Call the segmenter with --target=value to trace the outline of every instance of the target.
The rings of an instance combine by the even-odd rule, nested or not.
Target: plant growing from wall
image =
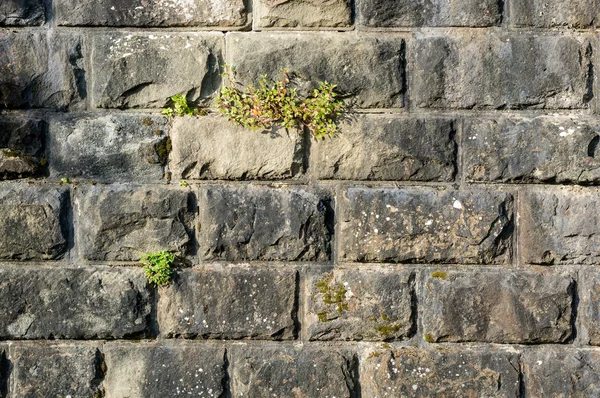
[[[173,254],[166,251],[158,251],[156,252],[144,254],[141,259],[146,276],[150,284],[157,286],[165,286],[171,283],[173,272],[172,268],[175,258]]]
[[[207,114],[206,109],[202,108],[195,107],[188,104],[187,99],[183,94],[177,94],[169,98],[172,100],[172,105],[168,107],[162,109],[161,113],[166,116],[170,118],[177,116],[203,116]]]

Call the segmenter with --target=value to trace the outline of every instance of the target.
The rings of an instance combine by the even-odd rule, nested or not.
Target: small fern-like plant
[[[141,259],[146,276],[150,284],[157,286],[165,286],[171,283],[173,272],[172,268],[175,258],[173,254],[166,251],[158,251],[156,252],[144,254]]]
[[[182,94],[176,94],[170,98],[172,102],[172,106],[168,107],[162,109],[161,113],[167,117],[172,118],[176,116],[202,116],[206,115],[206,110],[204,109],[189,105],[186,97]]]

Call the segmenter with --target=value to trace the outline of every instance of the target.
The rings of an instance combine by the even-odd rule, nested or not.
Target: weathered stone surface
[[[87,398],[101,396],[102,390],[100,386],[102,357],[97,347],[92,344],[64,345],[38,343],[32,344],[19,344],[12,347],[12,354],[13,370],[11,375],[14,396],[26,398],[49,397],[60,397]]]
[[[579,273],[580,288],[578,290],[578,294],[580,302],[578,309],[578,313],[582,320],[587,337],[587,344],[600,345],[600,274],[593,269],[587,269]],[[586,335],[580,331],[581,335]]]
[[[191,194],[188,190],[151,187],[105,186],[91,186],[86,188],[79,188],[75,200],[75,212],[77,219],[76,238],[83,258],[90,260],[111,260],[138,261],[144,253],[164,250],[184,255],[190,246],[192,232],[193,206]]]
[[[44,151],[45,124],[41,120],[37,119],[18,117],[0,117],[0,179],[12,179],[36,176],[44,172],[44,166],[46,162]]]
[[[139,343],[133,344],[116,343],[106,345],[104,350],[106,361],[107,372],[104,384],[107,397],[116,398],[152,398],[175,397],[220,397],[225,396],[226,373],[225,354],[224,348],[203,344],[172,344],[165,342],[160,345],[156,344]]]
[[[515,27],[532,27],[547,28],[564,26],[582,29],[600,26],[600,3],[596,0],[532,0],[530,1],[523,1],[509,2],[510,12],[511,17],[510,20],[511,25]]]
[[[0,310],[3,315],[0,319],[0,338],[20,339],[65,338],[70,339],[119,338],[149,334],[152,323],[151,315],[153,298],[147,287],[147,282],[142,269],[96,269],[34,268],[13,267],[0,270]]]
[[[523,377],[527,396],[536,397],[595,397],[600,395],[600,375],[597,370],[600,365],[600,352],[591,350],[579,349],[573,347],[563,348],[552,347],[543,349],[534,349],[526,351],[522,354]]]
[[[98,34],[93,38],[92,75],[93,80],[92,95],[93,106],[103,108],[140,108],[163,107],[167,105],[173,95],[183,93],[190,102],[206,99],[217,89],[219,82],[219,64],[221,57],[223,35],[219,33],[165,33],[147,34],[119,33]]]
[[[246,338],[267,339],[291,339],[295,337],[296,307],[295,299],[296,285],[296,271],[292,269],[262,269],[228,266],[224,268],[203,268],[199,270],[181,272],[171,286],[162,290],[158,309],[161,333],[167,337],[192,337],[234,339]]]
[[[502,20],[502,3],[495,0],[466,0],[458,2],[449,0],[364,0],[359,2],[359,24],[370,27],[401,27],[444,26],[486,27],[499,25]]]
[[[4,398],[8,397],[9,391],[9,380],[11,369],[11,364],[9,360],[9,349],[8,345],[0,344],[0,397]]]
[[[41,31],[10,31],[6,30],[0,32],[0,107],[15,108],[31,107],[36,108],[75,108],[83,105],[82,100],[85,96],[85,73],[83,67],[82,42],[81,36],[61,33],[48,33]]]
[[[434,117],[425,119],[393,116],[364,116],[355,116],[352,120],[340,123],[340,134],[332,140],[321,141],[311,146],[311,170],[319,179],[375,180],[453,181],[455,172],[456,144],[454,140],[455,128],[452,120]]]
[[[169,168],[175,178],[212,179],[278,179],[292,177],[301,170],[303,161],[302,143],[303,139],[302,131],[298,129],[273,128],[269,131],[253,131],[236,125],[219,116],[205,116],[200,118],[183,117],[175,119],[171,132],[173,147]]]
[[[521,232],[520,255],[522,263],[547,265],[556,264],[600,264],[600,224],[599,205],[600,191],[593,189],[564,188],[550,191],[537,190],[524,193],[520,200],[520,228]]]
[[[0,191],[0,258],[7,259],[32,260],[51,260],[61,258],[67,249],[67,211],[69,199],[69,192],[64,189],[56,189],[46,186],[11,185],[4,185]]]
[[[260,398],[281,397],[328,397],[347,398],[354,397],[358,389],[356,372],[358,365],[356,357],[350,353],[332,348],[314,348],[307,345],[263,345],[256,347],[245,345],[234,345],[231,350],[232,396]]]
[[[410,347],[405,347],[390,351],[374,351],[361,364],[361,384],[363,397],[435,397],[444,398],[467,397],[520,397],[519,366],[519,357],[515,353],[494,349],[469,347],[433,349]]]
[[[379,37],[371,35],[350,35],[342,33],[305,33],[301,35],[294,33],[232,33],[227,35],[227,61],[236,67],[237,77],[244,84],[256,84],[260,75],[264,74],[273,79],[280,79],[280,70],[285,67],[296,76],[295,82],[300,87],[300,93],[312,93],[312,89],[317,87],[319,81],[326,81],[336,84],[339,91],[353,97],[358,107],[371,108],[403,107],[404,75],[403,63],[404,57],[404,39],[395,36]]]
[[[403,189],[374,189],[352,188],[342,197],[341,234],[341,258],[349,261],[374,262],[493,264],[509,263],[511,257],[513,221],[513,199],[510,194],[492,191],[470,190],[459,191],[411,188]]]
[[[310,297],[307,323],[310,340],[360,340],[375,341],[404,339],[411,336],[416,331],[416,314],[413,309],[417,302],[414,296],[414,273],[406,271],[402,272],[391,269],[382,269],[356,270],[336,268],[333,272],[314,276],[310,281]]]
[[[350,0],[329,0],[325,1],[319,0],[261,0],[255,3],[255,17],[257,21],[258,27],[264,28],[277,27],[311,27],[315,28],[340,27],[350,27],[352,23],[352,10]]]
[[[568,341],[572,335],[572,309],[576,287],[573,278],[567,275],[542,273],[501,271],[479,272],[453,272],[438,271],[429,274],[425,281],[425,287],[419,300],[425,338],[428,342],[453,342],[474,341],[500,343],[560,343]]]
[[[16,26],[39,25],[45,21],[43,0],[4,0],[0,5],[0,26]]]
[[[50,160],[50,177],[59,180],[64,177],[90,179],[94,181],[148,183],[160,183],[164,177],[163,165],[166,164],[170,147],[170,140],[166,134],[168,128],[166,118],[158,116],[117,114],[104,116],[82,115],[56,116],[50,124],[50,130],[48,148],[48,156]]]
[[[289,188],[275,189],[263,186],[227,187],[210,186],[199,189],[199,234],[200,253],[206,259],[239,260],[324,261],[330,260],[333,227],[333,213],[331,199],[325,193]]]
[[[600,161],[596,158],[596,151],[600,137],[597,131],[599,126],[584,120],[580,121],[575,117],[554,117],[514,118],[482,118],[466,120],[463,129],[463,163],[467,179],[471,181],[532,182],[581,183],[593,183],[600,182]]]
[[[57,0],[56,5],[56,12],[59,25],[74,26],[122,26],[145,27],[189,26],[239,27],[246,24],[246,9],[243,0],[214,1],[208,0],[193,0],[189,1],[169,0],[148,1],[142,0],[108,0],[100,2],[93,0]]]
[[[587,39],[568,36],[528,34],[487,33],[454,30],[449,32],[417,33],[413,53],[415,54],[412,80],[415,106],[422,108],[519,108],[585,108],[592,97],[592,47]]]

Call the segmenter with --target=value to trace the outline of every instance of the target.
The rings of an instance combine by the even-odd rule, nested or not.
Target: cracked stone
[[[349,0],[330,0],[326,1],[318,0],[302,0],[298,1],[280,0],[261,0],[255,4],[254,14],[259,26],[263,28],[282,27],[322,27],[326,28],[337,27],[350,27],[352,23],[352,8]]]
[[[5,0],[0,3],[0,26],[33,26],[43,24],[45,20],[43,0]]]
[[[44,144],[45,128],[45,124],[42,120],[20,117],[2,117],[0,120],[0,179],[14,179],[38,176],[46,170],[44,166],[46,161]]]

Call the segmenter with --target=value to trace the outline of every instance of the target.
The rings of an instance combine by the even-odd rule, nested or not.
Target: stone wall
[[[600,270],[600,161],[596,158],[600,127],[595,92],[600,8],[596,0],[253,0],[10,0],[0,2],[0,305],[0,397],[401,397],[596,397],[600,391]],[[337,84],[355,110],[342,121],[340,136],[318,142],[300,128],[254,132],[233,126],[215,112],[205,117],[168,120],[159,113],[175,93],[209,106],[220,85],[220,69],[227,62],[237,67],[239,79],[249,84],[262,74],[276,76],[283,66],[295,72],[306,89],[323,79]],[[156,289],[148,284],[138,262],[143,253],[166,249],[186,259],[170,286]]]

